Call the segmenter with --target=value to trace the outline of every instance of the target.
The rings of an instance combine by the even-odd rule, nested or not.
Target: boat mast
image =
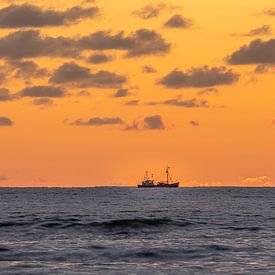
[[[148,180],[149,176],[148,178],[148,171],[146,171],[145,174],[144,180]]]
[[[167,184],[169,184],[169,171],[170,167],[167,166],[166,171],[167,180]]]

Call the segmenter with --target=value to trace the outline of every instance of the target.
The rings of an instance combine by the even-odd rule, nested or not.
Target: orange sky
[[[229,185],[246,186],[275,186],[275,148],[274,144],[275,128],[275,77],[275,43],[273,39],[275,18],[275,1],[267,0],[233,0],[152,1],[100,0],[94,1],[60,0],[12,1],[0,2],[0,136],[0,186],[63,186],[136,185],[147,168],[159,177],[168,163],[175,177],[182,181],[182,186],[225,186]],[[101,63],[89,60],[91,56],[105,59]],[[256,47],[249,43],[259,38]],[[144,66],[151,70],[145,73]]]

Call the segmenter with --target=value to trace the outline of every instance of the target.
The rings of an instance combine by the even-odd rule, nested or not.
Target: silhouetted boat
[[[159,182],[155,183],[153,179],[153,176],[150,178],[147,170],[144,179],[141,184],[138,185],[138,188],[175,188],[179,187],[179,182],[174,182],[169,172],[170,168],[170,167],[167,166],[165,173],[166,173],[166,180],[164,181]]]

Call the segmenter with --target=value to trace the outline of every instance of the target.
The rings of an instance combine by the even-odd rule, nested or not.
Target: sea
[[[175,189],[163,188],[145,189],[114,187],[104,187],[100,188],[75,188],[71,189],[55,188],[0,188],[0,274],[151,274],[275,274],[275,188],[181,188]]]

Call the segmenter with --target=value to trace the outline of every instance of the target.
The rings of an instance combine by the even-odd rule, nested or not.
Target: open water
[[[0,274],[6,274],[204,274],[275,274],[275,188],[199,188],[153,189],[119,188],[106,187],[106,188],[68,189],[50,189],[44,188],[16,189],[0,188]]]

